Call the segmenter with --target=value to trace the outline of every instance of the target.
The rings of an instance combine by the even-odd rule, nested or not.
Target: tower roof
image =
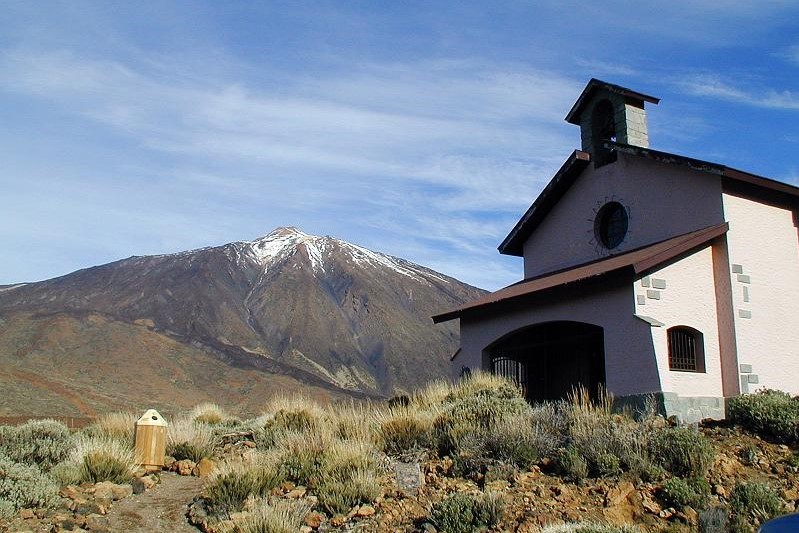
[[[643,108],[643,102],[648,102],[654,104],[658,104],[661,99],[641,93],[613,84],[592,78],[588,83],[567,115],[565,120],[570,123],[576,125],[580,125],[580,116],[586,104],[589,102],[595,91],[602,89],[618,94],[641,103]]]

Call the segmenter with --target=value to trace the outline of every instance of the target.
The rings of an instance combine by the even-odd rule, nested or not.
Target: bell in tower
[[[649,145],[645,107],[646,102],[658,104],[660,99],[625,88],[595,79],[591,79],[566,117],[567,122],[581,126],[582,151],[590,153],[596,167],[616,161],[616,154],[612,147],[612,143],[631,145],[647,148]]]

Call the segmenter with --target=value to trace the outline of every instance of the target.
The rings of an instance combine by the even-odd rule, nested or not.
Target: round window
[[[627,211],[623,205],[618,202],[612,201],[602,206],[598,212],[594,223],[596,236],[599,242],[609,249],[613,249],[619,246],[624,239],[628,229],[628,216]]]

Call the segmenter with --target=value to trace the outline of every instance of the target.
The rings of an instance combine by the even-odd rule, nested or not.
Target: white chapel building
[[[677,415],[685,421],[724,417],[724,399],[766,387],[799,395],[799,191],[796,187],[725,166],[649,149],[645,104],[657,104],[659,99],[592,78],[565,119],[581,129],[582,148],[573,152],[498,248],[502,254],[524,257],[524,280],[433,318],[437,322],[460,319],[461,348],[453,358],[454,370],[485,369],[515,379],[530,401],[558,399],[580,384],[595,393],[601,385],[618,398],[634,401],[654,392],[665,415]]]

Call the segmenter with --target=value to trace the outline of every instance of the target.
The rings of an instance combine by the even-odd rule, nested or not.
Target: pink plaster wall
[[[524,275],[529,277],[607,256],[611,251],[595,242],[594,221],[598,209],[608,201],[615,200],[627,207],[630,219],[628,233],[621,245],[612,251],[614,254],[723,222],[720,178],[674,165],[665,165],[643,158],[620,153],[617,162],[595,169],[590,165],[564,195],[524,245]]]
[[[742,265],[742,276],[749,276],[749,284],[736,273],[731,273],[736,336],[739,362],[752,365],[753,373],[758,376],[759,384],[749,384],[750,391],[765,387],[799,394],[799,239],[791,211],[725,193],[723,197],[724,212],[730,226],[727,238],[730,264]],[[751,318],[742,318],[741,311],[751,313]],[[744,301],[745,289],[748,293],[749,301]]]
[[[606,373],[608,390],[617,396],[660,391],[660,386],[649,324],[634,316],[634,299],[631,279],[627,276],[622,279],[603,278],[594,284],[544,294],[514,309],[488,312],[476,317],[461,317],[461,352],[454,361],[453,370],[456,374],[464,367],[473,368],[484,368],[484,350],[496,340],[521,328],[541,323],[560,320],[579,321],[601,326],[604,330]]]
[[[683,396],[704,396],[723,397],[721,362],[720,356],[716,294],[714,285],[713,249],[709,246],[648,275],[649,287],[645,287],[641,279],[635,282],[636,297],[643,297],[644,304],[636,303],[636,313],[654,318],[666,325],[660,327],[652,327],[651,334],[664,393],[673,392]],[[702,373],[669,370],[667,328],[680,325],[693,327],[703,333],[706,372]],[[652,289],[653,280],[665,281],[665,289]],[[648,291],[655,291],[659,299],[647,297]]]

